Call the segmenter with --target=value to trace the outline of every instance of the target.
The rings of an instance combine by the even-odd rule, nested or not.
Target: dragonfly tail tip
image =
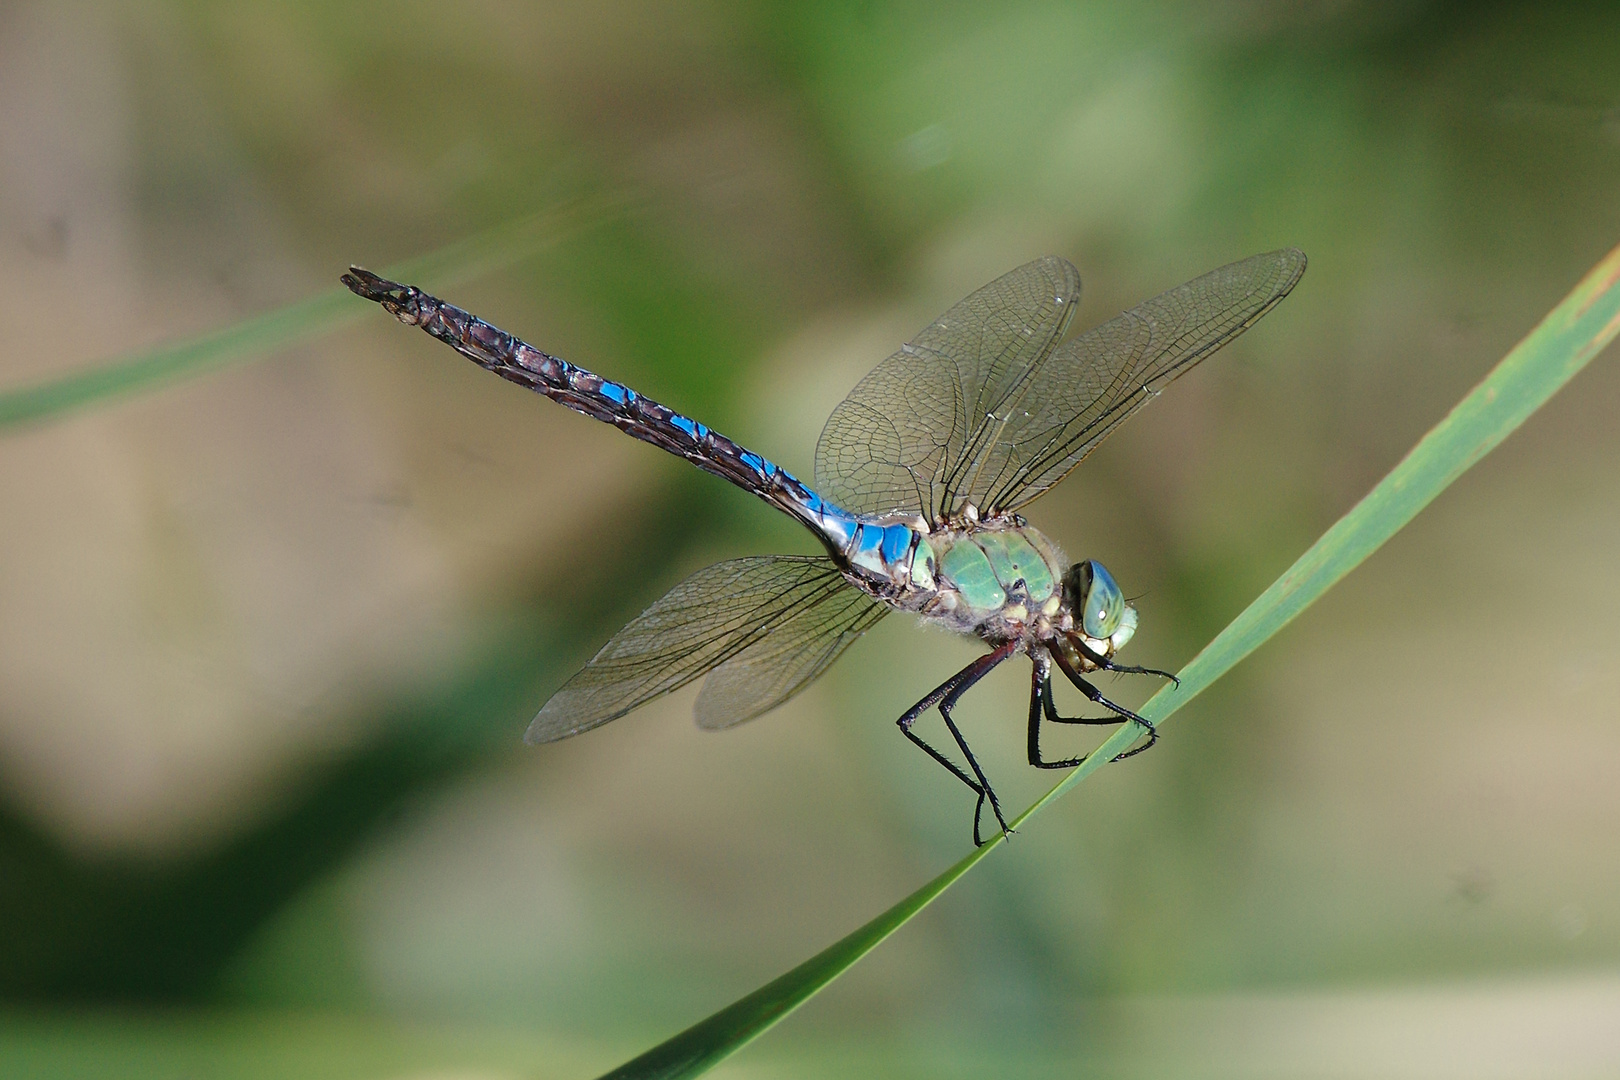
[[[364,298],[378,302],[387,300],[402,301],[409,288],[383,278],[358,266],[351,266],[349,273],[342,275],[340,281],[354,293]]]

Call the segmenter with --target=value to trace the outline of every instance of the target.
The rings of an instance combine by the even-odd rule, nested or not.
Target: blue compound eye
[[[1091,560],[1077,566],[1080,587],[1078,591],[1082,626],[1086,636],[1100,640],[1110,638],[1119,627],[1125,608],[1122,592],[1106,569],[1098,562]]]

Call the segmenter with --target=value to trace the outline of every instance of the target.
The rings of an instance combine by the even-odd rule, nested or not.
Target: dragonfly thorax
[[[1096,665],[1086,660],[1083,649],[1105,659],[1126,642],[1135,631],[1136,615],[1101,564],[1089,561],[1069,565],[1060,548],[1032,526],[992,520],[981,523],[963,522],[919,538],[913,562],[912,583],[897,605],[916,612],[927,620],[955,632],[974,635],[991,642],[1051,643],[1073,654],[1076,665],[1088,670]]]

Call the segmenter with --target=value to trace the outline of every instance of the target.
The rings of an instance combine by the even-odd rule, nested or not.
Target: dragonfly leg
[[[1180,679],[1172,673],[1162,670],[1133,665],[1119,665],[1109,661],[1104,665],[1104,669],[1113,672],[1128,674],[1140,674],[1157,676],[1169,680],[1179,689]]]
[[[1066,718],[1058,715],[1052,694],[1049,674],[1039,663],[1032,668],[1032,684],[1028,731],[1028,760],[1032,766],[1045,769],[1064,769],[1082,765],[1089,755],[1054,761],[1043,760],[1039,743],[1042,718],[1052,723],[1079,725],[1112,725],[1119,722],[1119,716],[1088,718]]]
[[[1145,743],[1119,754],[1114,760],[1122,760],[1140,753],[1154,745],[1159,740],[1156,728],[1151,722],[1132,711],[1110,700],[1066,663],[1060,653],[1054,652],[1053,657],[1071,683],[1092,701],[1114,712],[1119,718],[1133,722],[1143,729],[1148,737]]]
[[[1011,656],[1016,649],[1016,643],[1007,643],[962,669],[914,705],[897,721],[897,725],[905,736],[966,785],[977,797],[974,815],[974,838],[976,846],[982,845],[980,822],[983,805],[988,800],[1004,834],[1010,832],[994,792],[966,741],[950,715],[950,711],[963,694],[999,663]],[[972,771],[972,776],[927,742],[913,730],[914,724],[923,714],[937,705],[948,730],[965,756]]]
[[[1179,678],[1171,672],[1134,665],[1121,665],[1095,652],[1080,642],[1075,642],[1076,648],[1091,662],[1101,669],[1116,673],[1152,675],[1168,679],[1179,688],[1180,684]]]
[[[1003,835],[1012,833],[1006,821],[996,795],[965,739],[955,724],[950,711],[962,695],[986,673],[1006,656],[1001,656],[960,682],[957,687],[940,702],[939,710],[943,720],[960,749],[964,754],[982,789],[979,800],[975,808],[974,823],[974,841],[976,846],[982,845],[980,826],[983,804],[987,797]],[[986,659],[997,656],[993,653]]]

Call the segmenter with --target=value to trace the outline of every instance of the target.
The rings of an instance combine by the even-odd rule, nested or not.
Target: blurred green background
[[[1071,556],[1102,558],[1142,610],[1133,662],[1178,667],[1343,512],[1620,237],[1620,9],[1613,4],[1355,2],[884,4],[147,3],[0,7],[0,278],[9,300],[0,389],[18,387],[223,326],[327,290],[351,260],[377,269],[540,213],[547,243],[513,266],[439,286],[454,303],[710,423],[807,477],[820,421],[865,371],[959,296],[1031,256],[1062,253],[1082,270],[1082,327],[1219,264],[1284,244],[1306,249],[1312,268],[1292,297],[1240,342],[1184,380],[1029,513]],[[780,973],[904,895],[966,850],[971,799],[892,729],[902,709],[975,654],[973,645],[888,619],[810,691],[769,717],[723,736],[693,728],[690,689],[579,740],[534,750],[518,740],[538,704],[616,628],[696,565],[749,552],[812,550],[793,525],[724,483],[491,377],[358,301],[344,329],[239,366],[0,435],[0,1074],[36,1077],[576,1077],[605,1069]],[[1620,373],[1602,360],[1317,607],[1175,722],[1155,752],[1103,772],[823,995],[716,1076],[1588,1076],[1620,1073]],[[959,713],[1008,802],[1021,807],[1053,779],[1022,766],[1024,674],[1008,664]]]

